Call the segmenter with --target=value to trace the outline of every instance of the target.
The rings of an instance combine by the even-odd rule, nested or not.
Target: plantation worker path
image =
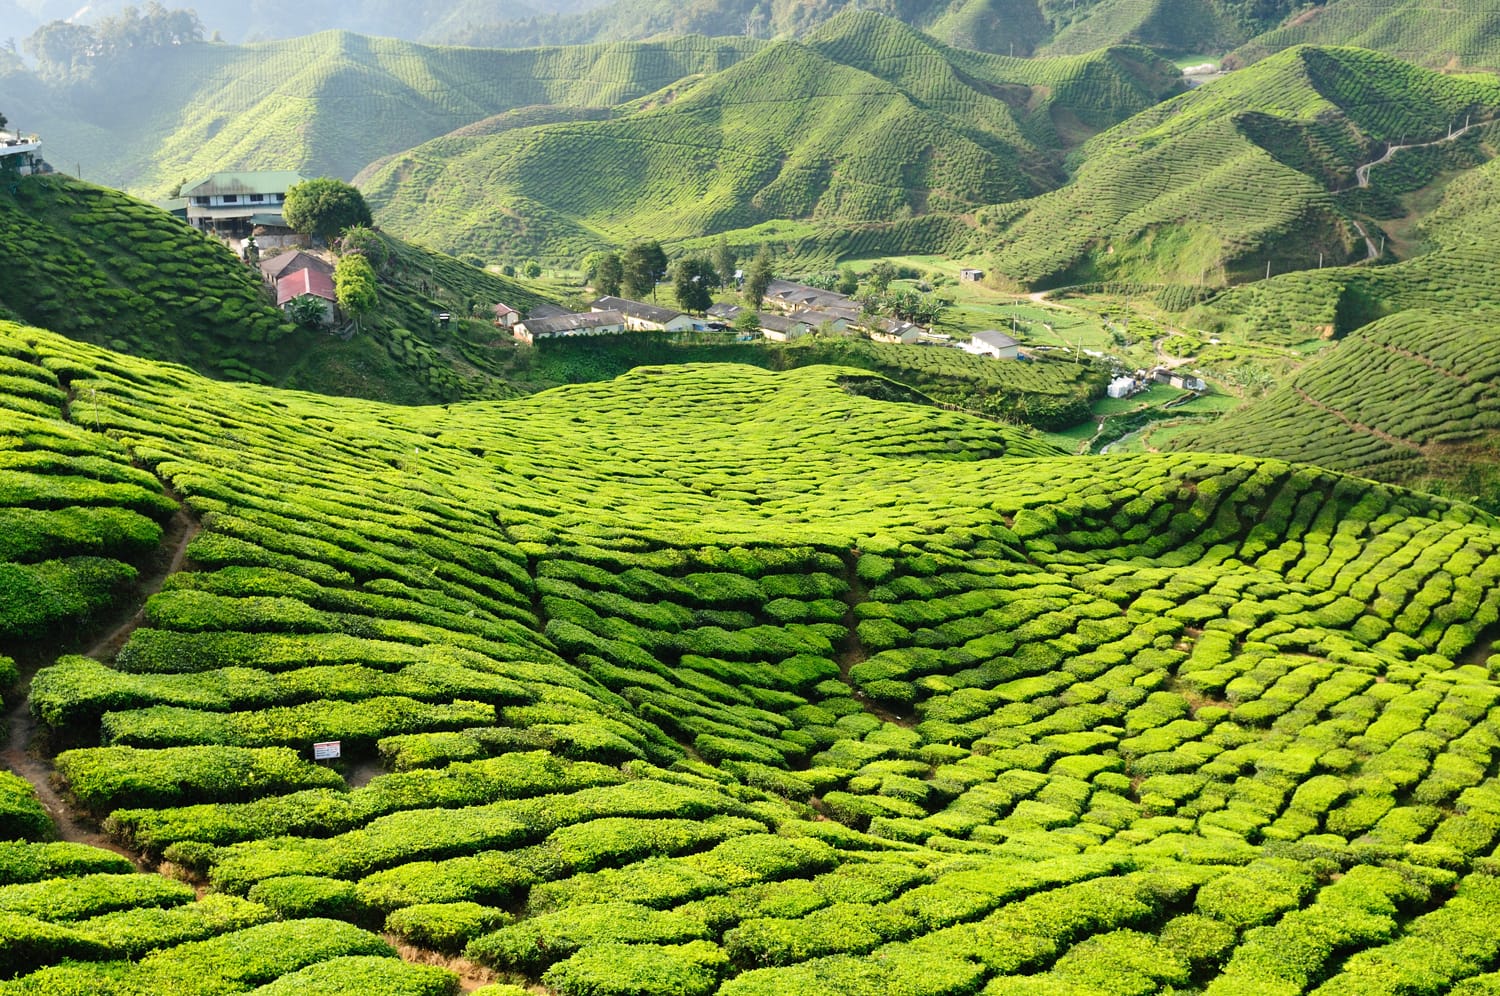
[[[1357,188],[1367,188],[1370,184],[1370,170],[1391,160],[1397,153],[1405,150],[1430,147],[1448,143],[1460,139],[1471,130],[1494,122],[1497,118],[1487,118],[1480,121],[1470,121],[1460,128],[1451,131],[1446,137],[1427,142],[1389,145],[1383,155],[1376,159],[1357,167],[1355,172]]]

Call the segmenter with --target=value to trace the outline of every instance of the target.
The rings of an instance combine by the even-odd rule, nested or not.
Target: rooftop
[[[995,330],[987,330],[975,333],[970,337],[974,341],[997,348],[1008,348],[1019,344],[1018,340],[1005,333]]]
[[[556,317],[542,318],[530,318],[522,323],[533,336],[551,333],[593,328],[609,325],[624,325],[624,316],[620,311],[607,310],[593,312],[572,314],[566,313]]]
[[[641,320],[662,324],[666,324],[682,316],[681,312],[651,304],[613,296],[602,296],[589,306],[596,311],[615,311],[627,316]]]
[[[180,192],[182,197],[203,197],[256,194],[283,193],[292,186],[303,181],[303,177],[295,171],[243,171],[214,173],[192,184],[184,185]]]
[[[295,298],[311,295],[331,301],[337,301],[332,277],[327,274],[314,269],[300,269],[282,277],[277,282],[277,305],[282,306]]]

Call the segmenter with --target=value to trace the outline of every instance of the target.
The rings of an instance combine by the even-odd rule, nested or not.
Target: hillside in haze
[[[0,76],[8,118],[46,136],[48,154],[58,163],[83,163],[85,178],[160,198],[182,181],[233,165],[243,169],[296,169],[306,174],[351,177],[369,162],[504,111],[532,105],[607,106],[643,96],[686,76],[723,70],[759,47],[751,41],[690,38],[671,41],[518,51],[435,48],[341,32],[326,32],[294,40],[246,46],[192,45],[158,51],[105,66],[93,77],[80,80],[42,80],[24,72]]]
[[[358,177],[382,224],[404,236],[452,251],[475,251],[492,258],[534,253],[550,258],[575,258],[591,248],[647,236],[670,241],[747,228],[779,218],[806,221],[809,238],[843,237],[851,227],[932,216],[958,216],[986,203],[1025,197],[1062,183],[1064,154],[1090,135],[1151,105],[1180,86],[1174,67],[1143,50],[1110,50],[1086,57],[1028,61],[950,49],[886,17],[849,12],[800,42],[778,42],[725,71],[678,85],[599,120],[532,125],[524,119],[464,130],[379,163]],[[585,185],[562,180],[579,170],[590,178]]]

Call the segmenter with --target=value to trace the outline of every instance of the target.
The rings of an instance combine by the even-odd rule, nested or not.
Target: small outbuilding
[[[1017,359],[1020,348],[1019,342],[1008,334],[995,330],[986,330],[972,334],[969,344],[963,345],[965,351],[979,355],[985,355],[1000,359]]]
[[[277,306],[286,312],[294,300],[310,297],[323,303],[323,324],[330,324],[335,317],[336,297],[333,279],[330,275],[314,268],[303,268],[289,273],[276,281]]]
[[[963,282],[978,282],[982,281],[985,275],[985,270],[974,268],[962,268],[959,272],[959,279]]]
[[[515,309],[503,303],[496,303],[493,308],[494,316],[494,323],[497,327],[512,328],[521,318],[520,313]]]

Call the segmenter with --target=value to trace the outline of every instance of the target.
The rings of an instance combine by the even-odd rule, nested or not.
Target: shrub
[[[703,996],[714,991],[728,961],[717,946],[707,941],[695,941],[684,945],[667,946],[654,944],[598,944],[586,948],[548,970],[541,980],[564,996]]]
[[[384,929],[415,945],[453,954],[463,950],[466,944],[483,935],[502,927],[511,921],[511,915],[503,911],[471,902],[415,904],[395,911],[386,918]]]
[[[314,917],[324,917],[332,919],[355,919],[359,906],[354,883],[315,876],[285,876],[268,879],[257,883],[249,890],[248,899],[272,910],[282,919],[290,920]]]
[[[606,902],[574,907],[532,917],[475,940],[467,947],[466,956],[485,964],[535,976],[549,966],[588,946],[605,943],[634,944],[671,944],[706,938],[704,923],[676,912],[663,912],[626,902]]]
[[[7,771],[0,771],[0,839],[42,841],[49,840],[56,836],[56,826],[42,805],[30,783],[20,776]]]
[[[344,781],[337,773],[300,758],[295,751],[285,748],[247,748],[216,746],[179,747],[151,750],[117,746],[69,750],[56,757],[57,770],[66,778],[71,791],[81,804],[96,812],[105,812],[125,802],[146,806],[168,806],[202,802],[235,802],[266,794],[318,787],[343,787]]]
[[[337,957],[311,965],[251,991],[252,996],[455,996],[459,991],[459,979],[452,971],[434,966],[409,964],[394,957],[364,955]]]

